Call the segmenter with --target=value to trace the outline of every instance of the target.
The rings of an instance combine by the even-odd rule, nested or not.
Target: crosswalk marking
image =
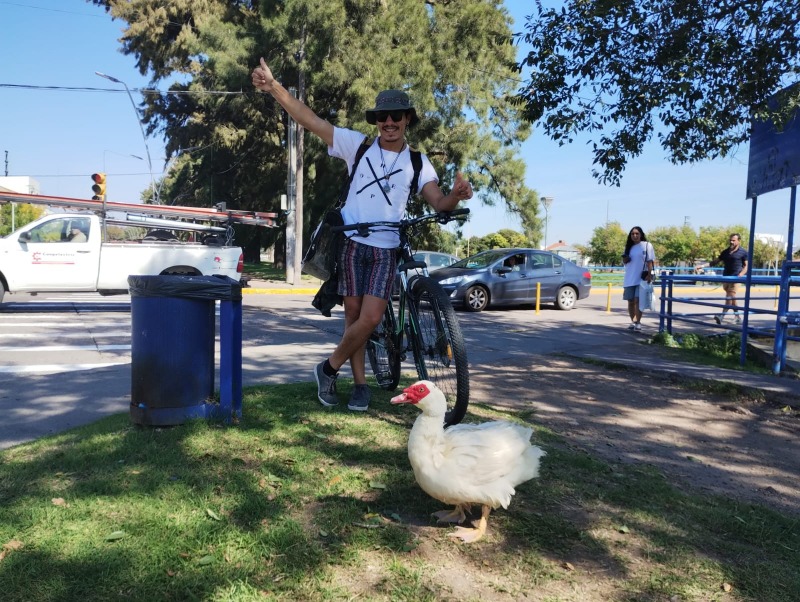
[[[0,366],[0,373],[14,374],[35,373],[61,373],[95,369],[115,366],[129,364],[131,361],[123,361],[119,362],[98,363],[76,364],[49,364],[16,366]]]
[[[125,345],[65,345],[43,346],[30,346],[26,347],[6,346],[0,346],[0,352],[5,352],[12,351],[16,353],[27,352],[51,352],[74,351],[130,351],[132,345],[129,344]]]
[[[105,332],[88,334],[85,330],[82,332],[68,332],[46,333],[8,333],[0,334],[0,340],[5,339],[39,339],[46,335],[49,338],[85,338],[92,336],[100,338],[115,337],[128,337],[132,334],[129,332]]]

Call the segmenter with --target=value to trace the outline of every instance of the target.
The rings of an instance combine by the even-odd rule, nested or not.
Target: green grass
[[[234,427],[200,421],[173,428],[143,428],[131,425],[125,413],[79,429],[0,452],[0,580],[3,602],[142,600],[411,600],[580,600],[575,591],[600,591],[594,600],[633,601],[682,600],[800,601],[800,528],[796,518],[715,497],[682,493],[657,472],[643,466],[609,464],[571,447],[555,434],[538,428],[535,438],[548,451],[540,478],[520,486],[508,510],[492,513],[487,539],[472,546],[457,545],[428,517],[444,506],[426,495],[416,484],[406,454],[408,431],[417,414],[415,408],[390,406],[388,392],[375,392],[372,411],[364,415],[319,407],[312,383],[246,389],[243,419]],[[467,420],[531,418],[473,406]],[[733,584],[732,592],[722,592],[723,583]],[[344,381],[340,394],[350,394]]]
[[[615,272],[605,271],[592,271],[592,287],[605,287],[609,284],[615,287],[622,287],[624,278],[624,271]]]
[[[652,343],[663,346],[680,361],[763,374],[773,374],[772,370],[766,365],[760,356],[749,350],[746,356],[744,365],[740,364],[741,356],[741,334],[732,331],[722,335],[701,335],[694,333],[684,333],[673,336],[663,331],[653,336]]]
[[[259,262],[261,263],[246,263],[244,266],[244,276],[251,278],[256,278],[262,280],[271,280],[284,281],[286,278],[286,272],[284,268],[276,268],[273,263]],[[301,274],[302,281],[319,282],[319,280],[311,276],[305,274]]]

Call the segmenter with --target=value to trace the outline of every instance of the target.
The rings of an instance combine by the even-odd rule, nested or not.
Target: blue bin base
[[[148,407],[143,404],[138,405],[130,404],[130,416],[133,423],[148,426],[170,426],[182,424],[191,419],[223,419],[230,420],[230,412],[224,410],[218,403],[205,403],[192,406],[176,408],[156,408]],[[235,415],[241,418],[241,410]]]

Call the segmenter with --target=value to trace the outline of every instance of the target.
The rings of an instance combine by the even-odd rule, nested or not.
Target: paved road
[[[128,411],[130,400],[130,306],[128,297],[102,298],[96,295],[38,296],[14,295],[0,312],[0,411],[4,417],[0,424],[0,449],[93,421],[109,414]],[[475,375],[495,373],[507,366],[527,365],[531,356],[559,353],[602,358],[635,346],[628,345],[656,331],[658,323],[649,319],[642,334],[628,333],[626,309],[618,294],[612,297],[610,312],[606,310],[607,296],[596,293],[568,313],[545,307],[537,314],[534,308],[458,314],[467,343],[471,369]],[[314,365],[328,354],[340,336],[343,326],[342,311],[336,310],[332,318],[326,318],[311,307],[309,295],[283,291],[287,294],[247,294],[243,303],[243,382],[247,385],[310,381]]]

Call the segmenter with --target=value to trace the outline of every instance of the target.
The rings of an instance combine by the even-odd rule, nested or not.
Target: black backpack
[[[340,193],[339,200],[334,208],[340,208],[345,204],[354,175],[358,165],[361,159],[373,142],[371,138],[365,137],[358,149],[356,153],[352,169],[347,180]],[[413,169],[413,176],[410,188],[409,199],[411,199],[416,193],[422,166],[421,152],[409,148],[410,157]]]

